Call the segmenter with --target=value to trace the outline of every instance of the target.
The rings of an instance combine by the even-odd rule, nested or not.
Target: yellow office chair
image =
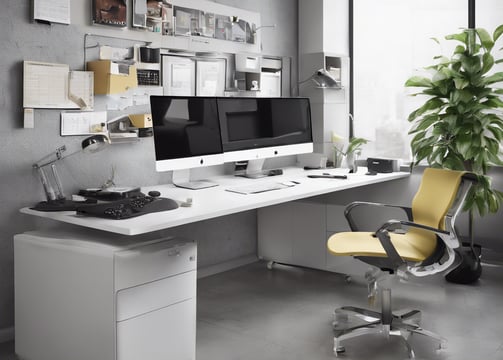
[[[374,300],[377,290],[377,281],[381,282],[383,274],[389,273],[405,277],[407,273],[416,276],[426,276],[446,270],[452,265],[455,259],[454,249],[461,245],[454,228],[455,221],[470,187],[478,179],[471,173],[441,169],[427,168],[424,172],[420,186],[412,202],[412,208],[374,203],[362,202],[355,202],[348,205],[345,214],[352,232],[336,233],[328,239],[327,246],[330,253],[337,256],[352,256],[373,266],[365,275],[369,285],[369,300]],[[412,333],[421,334],[435,339],[441,347],[445,340],[438,335],[423,329],[419,325],[421,313],[417,310],[393,313],[391,309],[391,290],[386,286],[381,291],[381,312],[347,306],[335,310],[333,327],[334,333],[334,351],[335,355],[346,350],[340,341],[370,333],[383,333],[387,336],[399,336],[406,345],[410,358],[414,358],[415,354],[407,340]],[[403,209],[407,215],[408,221],[391,220],[382,225],[376,232],[358,232],[351,212],[356,208],[365,205],[381,207],[393,207]],[[389,275],[384,279],[389,281]]]

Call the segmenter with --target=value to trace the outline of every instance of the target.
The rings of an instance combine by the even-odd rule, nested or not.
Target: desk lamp
[[[66,199],[63,188],[56,166],[56,162],[82,151],[86,153],[94,153],[103,149],[110,141],[108,137],[101,134],[88,137],[81,142],[81,149],[80,149],[63,157],[63,152],[67,150],[65,145],[60,147],[34,164],[33,168],[37,170],[44,189],[47,201],[43,201],[35,205],[33,209],[41,211],[54,211],[75,210],[76,205],[82,203]],[[46,173],[45,168],[50,167],[50,174]]]
[[[342,87],[340,82],[333,78],[333,77],[326,69],[322,68],[313,73],[308,79],[299,82],[299,86],[300,85],[308,81],[313,81],[317,87],[322,88],[341,89]]]

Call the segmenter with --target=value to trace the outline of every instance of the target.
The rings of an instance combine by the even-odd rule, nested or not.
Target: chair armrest
[[[398,220],[390,220],[384,224],[376,231],[375,235],[379,240],[385,251],[389,259],[392,263],[395,269],[397,269],[401,266],[406,264],[406,261],[403,260],[394,246],[389,235],[389,231],[394,231],[400,229],[404,226],[419,228],[425,230],[433,232],[441,237],[450,235],[451,234],[447,231],[408,221]]]
[[[345,209],[344,214],[352,231],[359,231],[353,219],[351,212],[356,208],[362,206],[369,206],[382,207],[397,208],[402,209],[406,214],[409,221],[413,221],[412,209],[409,207],[379,203],[369,202],[356,201],[347,205]]]

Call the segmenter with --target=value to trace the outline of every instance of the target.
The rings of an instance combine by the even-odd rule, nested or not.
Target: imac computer
[[[195,168],[220,164],[224,162],[216,98],[212,97],[180,96],[151,96],[150,101],[153,125],[153,131],[156,171],[173,171],[173,185],[193,189],[203,188],[218,185],[208,181],[190,181],[190,169]]]
[[[289,98],[258,98],[230,97],[230,98],[217,98],[224,160],[225,162],[240,161],[248,160],[246,172],[246,177],[260,177],[266,174],[262,169],[264,159],[313,152],[313,146],[310,103],[308,98],[297,97]]]

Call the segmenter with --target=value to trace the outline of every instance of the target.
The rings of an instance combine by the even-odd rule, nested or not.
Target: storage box
[[[100,60],[96,61],[87,62],[87,69],[94,72],[94,94],[112,94],[121,93],[138,86],[136,67],[133,65],[122,64],[108,60]]]
[[[149,128],[153,126],[152,121],[152,115],[150,114],[128,114],[129,118],[134,127],[139,128]]]

